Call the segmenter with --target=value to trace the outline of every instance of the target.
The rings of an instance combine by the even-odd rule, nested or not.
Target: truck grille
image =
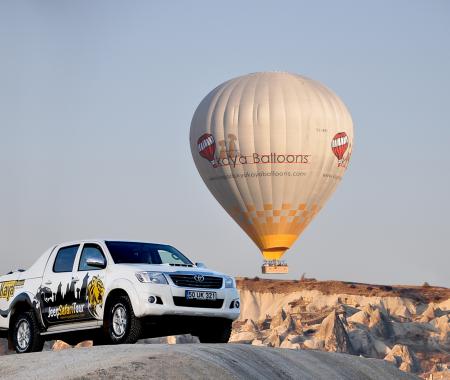
[[[171,274],[170,277],[176,286],[183,287],[196,288],[219,289],[222,287],[223,280],[221,277],[209,276],[199,276],[203,277],[203,281],[199,281],[195,279],[198,275],[179,275]]]
[[[218,309],[222,307],[223,305],[224,300],[222,299],[210,300],[205,300],[187,299],[183,297],[178,297],[174,296],[173,299],[175,306],[186,307],[210,308],[214,308]]]

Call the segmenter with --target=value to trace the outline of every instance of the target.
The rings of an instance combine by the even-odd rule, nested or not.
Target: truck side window
[[[55,259],[53,268],[53,272],[59,273],[64,272],[72,272],[73,266],[78,249],[80,245],[73,245],[75,246],[64,247],[59,250]]]
[[[89,259],[93,259],[101,261],[106,262],[106,259],[100,247],[94,244],[85,244],[82,251],[79,263],[79,267],[78,270],[80,271],[99,270],[99,268],[97,267],[91,266],[87,264],[87,260]]]

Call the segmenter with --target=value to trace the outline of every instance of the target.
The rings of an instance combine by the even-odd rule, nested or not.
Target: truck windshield
[[[158,244],[133,242],[105,241],[106,245],[113,259],[114,263],[119,264],[123,263],[132,264],[161,264],[184,265],[193,265],[191,261],[188,259],[180,252],[171,246]]]

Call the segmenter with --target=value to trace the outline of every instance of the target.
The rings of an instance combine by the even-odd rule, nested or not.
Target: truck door
[[[105,291],[104,281],[105,275],[105,269],[107,265],[107,259],[100,245],[93,243],[85,243],[82,248],[77,267],[73,277],[76,282],[75,288],[80,296],[80,302],[84,302],[86,306],[86,314],[82,317],[85,319],[96,319],[100,320],[103,318]]]
[[[80,245],[76,244],[62,247],[51,256],[48,262],[44,275],[41,287],[39,288],[37,296],[40,304],[44,321],[49,325],[52,325],[72,321],[76,315],[77,309],[77,295],[75,289],[75,283],[72,278],[75,260]]]

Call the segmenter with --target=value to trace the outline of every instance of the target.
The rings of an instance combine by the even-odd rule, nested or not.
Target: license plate
[[[208,300],[216,300],[217,295],[216,292],[206,291],[200,291],[186,290],[186,295],[185,293],[186,299]]]

